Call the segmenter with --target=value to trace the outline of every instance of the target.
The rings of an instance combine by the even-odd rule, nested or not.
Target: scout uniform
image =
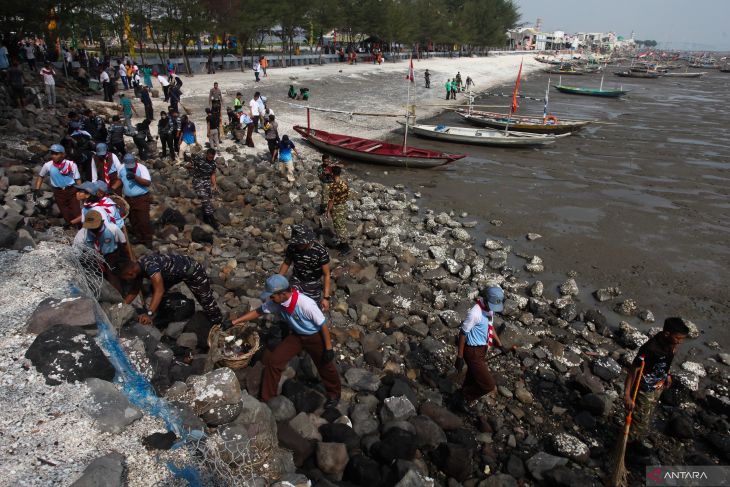
[[[42,167],[39,173],[39,178],[43,178],[48,175],[50,179],[50,183],[53,189],[54,198],[63,218],[69,224],[81,214],[80,207],[76,197],[76,190],[74,186],[80,180],[80,176],[78,168],[75,162],[63,159],[57,163],[52,160],[45,163]],[[65,148],[59,144],[55,144],[51,146],[50,151],[57,154],[65,154]]]
[[[149,187],[138,183],[135,179],[135,176],[147,181],[151,181],[149,170],[142,164],[137,162],[135,157],[131,154],[124,155],[124,166],[119,172],[119,178],[123,186],[123,194],[130,207],[129,212],[130,222],[132,226],[132,230],[139,240],[149,247],[152,242],[153,233],[150,221],[150,213],[151,197]]]
[[[83,226],[74,239],[73,245],[75,246],[92,248],[97,250],[104,258],[104,262],[102,270],[104,276],[116,289],[121,290],[120,280],[116,274],[124,258],[122,248],[126,243],[126,238],[122,230],[116,225],[105,220],[100,212],[93,210],[87,213]]]

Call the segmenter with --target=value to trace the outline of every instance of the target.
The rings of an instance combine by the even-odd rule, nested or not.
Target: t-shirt
[[[261,114],[259,102],[257,100],[253,99],[249,102],[249,104],[252,116],[257,116]]]
[[[8,68],[9,66],[8,51],[6,47],[1,45],[0,50],[0,70],[3,70]]]
[[[120,100],[120,103],[122,107],[124,116],[128,118],[132,118],[132,104],[131,100],[125,97]]]
[[[134,180],[131,181],[126,178],[128,170],[124,165],[119,172],[119,177],[122,182],[124,195],[128,197],[137,197],[149,193],[149,187],[141,185]],[[149,170],[141,163],[137,163],[135,173],[139,177],[146,180],[151,181]]]
[[[104,179],[107,184],[110,182],[104,178],[104,174],[99,174],[97,167],[97,163],[102,164],[105,169],[106,167],[106,176],[116,173],[119,174],[119,173],[123,167],[115,153],[107,152],[103,159],[95,155],[93,158],[91,166],[91,181],[94,182],[100,179]]]
[[[110,80],[109,74],[105,71],[107,70],[102,70],[99,78],[101,83],[108,83]]]
[[[75,162],[64,159],[57,164],[55,164],[52,160],[45,163],[40,170],[39,175],[42,178],[49,174],[52,188],[65,188],[75,184],[75,180],[80,180],[80,174],[77,166]]]
[[[278,144],[279,152],[279,161],[284,163],[292,161],[292,152],[295,148],[294,144],[291,140],[283,141],[283,140]]]
[[[337,182],[333,182],[330,187],[329,197],[333,202],[334,205],[342,204],[346,203],[349,196],[349,187],[344,180],[341,179]]]
[[[127,77],[127,70],[125,66],[123,65],[119,65],[118,72],[121,77]]]
[[[220,125],[220,115],[216,112],[212,112],[211,114],[206,116],[206,121],[208,125],[211,130],[215,130],[219,129]]]
[[[44,80],[44,84],[47,85],[51,86],[55,85],[54,74],[54,73],[53,69],[49,69],[44,67],[44,68],[40,70],[40,74],[42,75]]]
[[[305,335],[313,335],[320,331],[326,320],[322,312],[314,301],[309,297],[294,290],[290,299],[281,304],[277,304],[270,300],[266,301],[259,309],[260,313],[271,314],[276,313],[287,322],[289,326],[296,334]]]
[[[326,249],[320,242],[312,242],[305,250],[299,250],[295,245],[288,245],[285,254],[285,261],[293,265],[293,277],[304,282],[320,281],[323,274],[322,267],[330,262],[330,258]]]
[[[187,144],[193,144],[195,141],[195,131],[196,133],[195,124],[191,121],[186,122],[188,123],[183,124],[182,129],[182,140]]]
[[[35,46],[31,45],[25,45],[23,48],[25,52],[25,56],[27,60],[34,60],[35,58]]]
[[[482,299],[483,298],[479,298],[479,303],[474,305],[469,312],[466,318],[462,324],[461,329],[466,337],[466,344],[470,346],[483,346],[487,344],[491,346],[492,342],[494,313],[486,307]]]
[[[121,212],[113,200],[108,197],[104,197],[95,202],[90,202],[87,199],[81,207],[81,221],[85,222],[85,216],[89,211],[94,210],[100,213],[105,222],[111,223],[116,225],[120,228],[124,228],[124,220],[121,216]]]
[[[208,161],[204,153],[192,156],[192,177],[195,179],[210,179],[217,169],[215,159]]]
[[[264,126],[264,135],[266,140],[275,140],[278,136],[278,121],[269,122],[268,120]]]
[[[332,173],[332,164],[324,165],[326,164],[321,164],[318,168],[318,176],[321,182],[326,184],[330,184],[334,181],[334,177]]]
[[[81,229],[75,236],[73,246],[85,246],[97,249],[103,255],[109,254],[117,250],[120,244],[126,244],[126,239],[124,233],[118,226],[105,221],[103,229],[99,232],[95,232],[88,229]]]
[[[161,85],[161,86],[166,87],[164,86],[169,86],[169,82],[166,76],[162,75],[158,75],[157,78]]]
[[[668,376],[674,356],[671,345],[667,343],[660,332],[645,343],[640,347],[634,360],[632,365],[639,368],[641,364],[640,356],[644,355],[645,364],[644,371],[640,386],[642,391],[650,391],[656,389]]]
[[[189,257],[176,254],[165,254],[153,253],[141,257],[138,261],[143,273],[146,277],[150,278],[156,274],[160,273],[164,283],[165,290],[185,280],[188,276],[188,270],[197,263]]]

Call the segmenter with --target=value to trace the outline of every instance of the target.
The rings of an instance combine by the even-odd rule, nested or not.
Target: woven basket
[[[239,327],[235,327],[226,332],[222,331],[219,325],[214,325],[209,332],[208,340],[210,359],[214,364],[235,369],[245,368],[250,362],[254,354],[259,350],[260,346],[259,335],[252,327],[243,328]],[[251,349],[246,353],[233,358],[223,354],[222,351],[225,345],[225,336],[233,335],[238,338],[242,338],[244,342],[250,345]]]

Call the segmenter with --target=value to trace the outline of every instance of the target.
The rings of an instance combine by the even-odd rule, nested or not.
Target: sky
[[[567,33],[582,32],[604,32],[613,31],[628,38],[633,30],[639,40],[651,39],[661,43],[663,47],[682,49],[713,50],[730,50],[730,0],[552,0],[512,0],[520,9],[522,22],[533,26],[539,16],[542,20],[542,31],[562,30]]]

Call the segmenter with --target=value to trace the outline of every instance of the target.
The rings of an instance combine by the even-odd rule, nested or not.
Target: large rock
[[[71,487],[123,487],[126,485],[125,478],[125,456],[117,452],[111,452],[92,461],[84,471],[81,477],[72,484]]]
[[[109,381],[114,378],[115,371],[112,365],[93,339],[77,327],[65,325],[56,325],[38,335],[26,352],[25,356],[46,379],[46,383],[50,385],[58,385],[63,381],[70,382],[83,381],[93,377]]]
[[[288,421],[294,417],[297,414],[294,405],[290,399],[282,395],[271,398],[267,403],[267,405],[271,410],[274,417],[277,422],[284,421]]]
[[[80,327],[96,326],[95,307],[95,301],[87,297],[77,297],[60,299],[54,298],[47,298],[40,302],[26,323],[26,330],[31,333],[40,334],[55,325],[64,325]]]
[[[293,459],[296,466],[301,467],[305,461],[312,454],[314,450],[312,442],[303,437],[293,428],[286,422],[278,422],[277,427],[278,442],[280,446],[293,452]]]
[[[436,422],[435,422],[429,417],[424,415],[420,415],[410,419],[409,422],[415,427],[418,448],[425,451],[436,449],[440,444],[448,442],[447,441],[446,435]]]
[[[453,443],[446,443],[439,446],[436,452],[436,456],[435,460],[443,472],[448,476],[452,477],[458,481],[462,482],[471,476],[474,466],[472,457],[472,453],[469,449],[462,445]]]
[[[223,424],[234,420],[240,412],[241,391],[239,382],[234,372],[228,368],[220,368],[201,376],[191,376],[187,380],[188,389],[191,395],[193,408],[206,423],[213,425]]]
[[[311,440],[322,441],[322,437],[319,431],[320,426],[327,423],[327,421],[317,415],[309,413],[302,412],[289,421],[289,425],[303,437],[306,439]]]
[[[367,486],[378,486],[383,484],[380,466],[376,461],[362,454],[358,454],[351,457],[346,467],[344,474],[344,480],[352,482],[356,485]]]
[[[243,391],[240,398],[241,411],[234,421],[234,423],[245,427],[249,438],[252,438],[252,447],[263,449],[268,448],[276,444],[277,434],[277,424],[270,409],[263,403],[259,401],[254,397]]]
[[[117,330],[121,329],[126,324],[137,317],[136,309],[132,306],[124,303],[119,303],[113,304],[107,303],[101,306],[109,319],[110,325]]]
[[[332,443],[340,443],[345,444],[349,452],[353,452],[360,448],[360,438],[348,424],[336,423],[331,424],[327,423],[320,426],[319,430],[322,436],[323,442]]]
[[[590,451],[587,445],[576,437],[567,433],[562,432],[551,436],[550,441],[551,446],[554,452],[561,457],[565,457],[577,462],[584,462],[588,460]]]
[[[612,357],[600,357],[593,363],[593,370],[594,374],[609,382],[617,378],[621,375],[621,367]]]
[[[408,460],[412,460],[416,453],[416,438],[415,434],[397,427],[388,429],[381,437],[381,440],[373,446],[373,450],[376,456],[383,462],[389,464],[398,459]]]
[[[341,480],[349,459],[346,446],[341,443],[330,443],[322,442],[317,444],[316,457],[318,468],[329,477],[337,481]]]
[[[386,398],[380,412],[381,420],[384,424],[393,421],[404,421],[416,415],[416,410],[412,403],[404,396]]]
[[[89,378],[86,382],[90,390],[94,403],[91,407],[87,408],[87,412],[94,421],[94,425],[102,432],[118,434],[124,430],[128,425],[142,417],[141,411],[135,407],[131,405],[126,396],[119,391],[111,382],[95,378]]]
[[[345,373],[345,378],[350,388],[356,391],[363,391],[376,392],[380,385],[380,381],[378,377],[365,369],[357,368],[350,368]]]
[[[580,406],[593,415],[599,417],[608,413],[611,409],[613,400],[607,394],[601,394],[589,393],[581,397]]]
[[[282,395],[288,398],[292,402],[296,412],[304,412],[311,413],[317,410],[325,401],[324,396],[316,391],[295,380],[287,380],[282,387]]]
[[[463,427],[463,419],[450,411],[446,408],[431,401],[427,401],[421,405],[420,413],[432,419],[438,426],[444,430],[452,430]]]
[[[423,476],[422,474],[411,469],[407,472],[395,486],[396,487],[434,487],[436,482],[432,478]]]
[[[558,466],[566,465],[569,459],[556,456],[543,452],[539,452],[526,461],[526,465],[529,472],[535,479],[539,481],[543,480],[543,474],[548,471]]]

